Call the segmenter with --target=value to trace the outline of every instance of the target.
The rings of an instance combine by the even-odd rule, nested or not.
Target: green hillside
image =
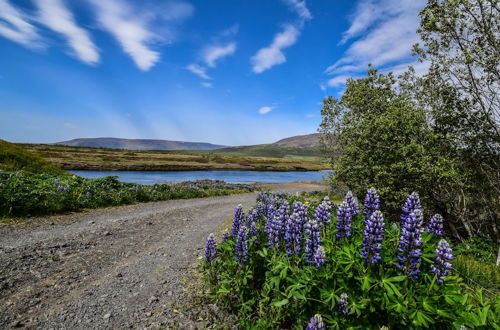
[[[7,171],[20,171],[26,173],[41,173],[62,174],[66,172],[40,157],[26,150],[22,147],[0,139],[0,170]]]
[[[321,153],[318,147],[291,147],[273,144],[267,144],[265,145],[258,145],[235,147],[231,147],[214,150],[210,150],[196,151],[196,153],[211,154],[224,154],[236,156],[265,157],[299,160],[316,161],[321,161]]]

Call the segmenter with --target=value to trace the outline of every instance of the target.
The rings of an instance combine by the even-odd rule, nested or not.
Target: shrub
[[[357,201],[350,193],[338,209],[326,199],[321,202],[310,202],[300,197],[262,193],[258,197],[256,206],[242,219],[240,206],[235,213],[232,234],[225,233],[221,241],[216,243],[211,235],[206,250],[210,252],[201,267],[211,297],[217,304],[238,315],[241,328],[303,328],[312,323],[334,328],[379,329],[385,326],[396,329],[429,327],[441,329],[467,327],[498,327],[496,311],[491,309],[491,303],[481,298],[481,302],[474,305],[470,301],[480,301],[469,297],[462,279],[452,270],[449,262],[452,257],[448,242],[426,231],[421,210],[416,202],[413,209],[406,205],[407,214],[400,225],[385,226],[383,215],[372,196],[367,201],[375,211],[369,218],[357,209]]]

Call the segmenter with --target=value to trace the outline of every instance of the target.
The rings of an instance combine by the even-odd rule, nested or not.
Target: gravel
[[[256,192],[238,195],[197,199],[167,201],[110,208],[31,220],[21,226],[0,226],[0,319],[0,328],[75,329],[147,328],[168,327],[197,328],[206,326],[209,312],[217,313],[217,306],[211,305],[205,309],[189,311],[189,288],[196,280],[195,266],[202,254],[205,240],[210,231],[216,233],[229,224],[235,206],[240,203],[247,209],[255,203]],[[301,183],[272,185],[272,189],[293,192],[318,189],[318,185]]]

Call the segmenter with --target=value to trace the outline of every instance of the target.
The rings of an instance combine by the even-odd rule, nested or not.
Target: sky
[[[316,132],[321,120],[320,113],[323,97],[341,95],[348,77],[364,77],[369,63],[384,72],[403,73],[409,65],[414,65],[417,72],[425,71],[425,64],[418,63],[411,53],[411,46],[417,42],[418,14],[425,4],[425,0],[304,0],[60,0],[0,0],[0,138],[14,142],[51,143],[75,138],[97,137],[144,138],[205,142],[227,145],[244,145],[270,143],[285,137]]]

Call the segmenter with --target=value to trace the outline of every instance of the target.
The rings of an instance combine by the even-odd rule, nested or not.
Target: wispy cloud
[[[293,0],[284,0],[291,10],[297,14],[299,18],[295,23],[283,25],[283,30],[275,35],[272,42],[269,46],[259,49],[255,55],[250,58],[253,72],[259,74],[271,68],[276,65],[282,64],[286,62],[286,57],[282,50],[295,44],[297,41],[305,21],[312,19],[312,16],[306,5],[305,1]]]
[[[291,9],[296,12],[300,19],[304,21],[307,20],[312,19],[312,16],[309,10],[306,5],[306,1],[292,0],[284,0],[285,3],[288,4]]]
[[[410,64],[417,64],[412,57],[411,50],[412,45],[420,40],[416,32],[419,22],[418,12],[425,6],[425,0],[383,0],[376,4],[371,0],[361,0],[352,16],[351,25],[343,34],[341,44],[353,40],[341,58],[324,71],[328,74],[335,76],[322,85],[322,89],[326,86],[331,87],[338,87],[343,84],[339,82],[350,76],[358,75],[366,70],[369,63],[373,66],[386,72],[396,69],[402,74],[404,65],[405,69]]]
[[[211,78],[206,72],[206,68],[203,67],[197,64],[191,64],[186,67],[186,69],[189,71],[197,75],[201,78],[203,79],[210,80]]]
[[[36,3],[39,9],[39,15],[38,20],[52,30],[63,35],[66,39],[78,58],[82,61],[89,64],[96,64],[99,60],[99,55],[97,47],[90,38],[87,32],[76,24],[73,14],[67,9],[61,0],[36,0]]]
[[[150,44],[159,38],[148,26],[148,21],[143,19],[125,2],[121,0],[90,0],[97,9],[98,20],[104,29],[110,32],[118,41],[124,50],[141,70],[147,71],[159,61],[161,54],[157,51],[151,49]]]
[[[200,53],[198,63],[202,62],[202,64],[193,63],[187,66],[187,69],[203,79],[211,79],[207,73],[208,68],[215,68],[217,65],[217,61],[223,58],[231,55],[235,53],[237,46],[236,42],[233,40],[239,30],[239,25],[235,24],[229,28],[222,31],[213,37],[211,43],[203,48]]]
[[[24,46],[30,48],[38,48],[42,47],[41,39],[34,26],[29,21],[29,17],[12,5],[6,0],[0,0],[0,35]]]
[[[264,115],[272,111],[275,107],[267,106],[263,106],[265,107],[261,107],[258,111],[260,114]]]
[[[205,88],[213,88],[213,84],[210,82],[201,82],[201,86]]]
[[[210,67],[216,67],[216,61],[222,58],[233,54],[236,50],[236,42],[231,42],[225,45],[213,45],[206,47],[203,51],[203,58],[205,63]]]

